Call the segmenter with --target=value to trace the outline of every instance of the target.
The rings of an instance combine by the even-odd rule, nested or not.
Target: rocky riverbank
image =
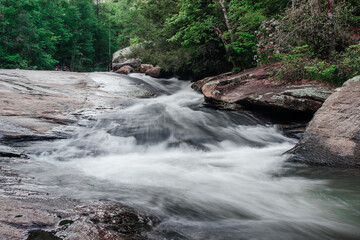
[[[92,114],[100,114],[116,107],[121,107],[122,99],[149,97],[156,95],[156,91],[144,82],[135,79],[129,80],[126,76],[122,76],[112,73],[91,73],[87,74],[63,72],[12,70],[0,70],[0,219],[0,233],[1,239],[124,239],[143,239],[160,221],[159,219],[118,203],[102,201],[84,201],[55,197],[50,195],[34,180],[20,174],[16,171],[16,166],[32,160],[26,157],[33,143],[71,137],[77,128],[86,127],[91,120]],[[118,79],[115,85],[111,85],[113,78]],[[158,231],[152,234],[163,234]]]
[[[273,64],[272,66],[260,67],[248,70],[238,74],[228,73],[203,79],[194,83],[191,88],[204,94],[205,101],[217,108],[234,110],[241,109],[259,110],[271,117],[276,117],[280,115],[284,118],[311,116],[316,112],[314,117],[307,127],[304,135],[296,146],[289,153],[295,154],[289,160],[314,165],[360,167],[360,78],[356,77],[346,82],[342,88],[337,89],[327,84],[314,81],[288,82],[271,79],[278,66]]]
[[[329,85],[322,83],[313,81],[291,82],[271,79],[277,68],[276,64],[271,66],[261,67],[247,70],[238,74],[227,73],[217,76],[206,78],[196,82],[192,86],[193,89],[203,93],[206,101],[210,102],[216,106],[221,108],[234,109],[239,108],[254,109],[258,109],[275,112],[296,112],[304,114],[313,114],[319,109],[324,101],[333,93],[335,88]]]
[[[82,201],[65,198],[56,198],[51,196],[44,191],[28,190],[38,184],[32,180],[18,174],[10,168],[19,163],[18,161],[25,161],[12,158],[0,158],[0,187],[1,191],[0,196],[0,233],[1,239],[23,239],[34,240],[43,239],[52,240],[67,239],[71,240],[84,239],[92,240],[99,239],[144,239],[144,236],[154,228],[160,221],[159,219],[137,211],[130,207],[117,203],[101,201]]]
[[[137,58],[130,58],[128,57],[131,52],[133,48],[142,47],[140,46],[136,46],[134,47],[128,47],[117,51],[113,54],[112,65],[112,71],[116,73],[128,75],[128,74],[136,72],[143,73],[146,75],[156,78],[159,78],[164,76],[164,74],[161,67],[157,66],[153,66],[152,64],[142,64],[141,60]]]
[[[28,163],[32,159],[27,156],[32,152],[34,143],[72,137],[79,128],[87,128],[91,125],[94,115],[99,115],[123,107],[124,99],[153,97],[159,94],[148,82],[139,79],[113,73],[76,73],[44,71],[0,70],[0,231],[0,235],[6,239],[72,239],[143,239],[150,236],[154,239],[167,238],[183,239],[181,235],[175,231],[161,228],[162,217],[110,201],[77,200],[52,196],[34,179],[22,175],[16,170],[19,165]],[[271,68],[253,69],[237,75],[224,74],[220,76],[205,79],[193,85],[194,88],[210,94],[206,99],[231,109],[259,107],[288,113],[313,113],[322,101],[335,90],[328,86],[307,82],[307,86],[270,81],[267,76],[271,75]],[[305,163],[338,166],[358,166],[359,146],[359,77],[346,83],[344,87],[331,95],[310,124],[305,135],[293,151],[296,160]],[[247,95],[241,92],[241,86],[245,87]],[[227,99],[241,99],[226,102]],[[148,77],[147,81],[157,81]],[[245,96],[242,101],[240,96]]]

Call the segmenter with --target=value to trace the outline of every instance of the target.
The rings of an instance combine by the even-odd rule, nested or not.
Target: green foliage
[[[279,32],[280,27],[279,25],[280,21],[273,18],[268,21],[263,21],[260,26],[259,30],[255,32],[257,38],[257,42],[256,46],[257,46],[256,54],[253,59],[259,64],[264,65],[262,64],[267,64],[277,62],[281,60],[281,56],[280,52],[282,52],[284,48],[278,41],[277,37]]]
[[[319,80],[331,83],[336,85],[341,83],[339,80],[339,70],[338,66],[319,59],[315,57],[316,55],[312,50],[309,45],[295,47],[289,54],[283,54],[281,58],[282,62],[282,66],[277,73],[277,77],[284,80],[291,81],[299,81],[304,79]]]
[[[50,22],[42,13],[40,7],[44,2],[46,0],[29,1],[1,0],[2,20],[0,24],[0,40],[2,44],[1,52],[0,67],[38,68],[42,69],[51,68],[57,61],[51,57],[55,53],[57,39],[55,33],[51,31]]]
[[[333,26],[329,21],[328,8],[328,1],[318,1],[318,5],[316,7],[315,2],[307,1],[300,1],[299,6],[287,10],[280,24],[280,34],[277,36],[279,40],[290,46],[295,46],[308,45],[318,58],[325,59],[330,59],[331,52],[331,39],[330,32],[333,32],[333,35],[335,43],[335,48],[339,50],[344,49],[349,42],[350,38],[349,29],[350,19],[353,9],[346,1],[338,1],[335,5],[332,13],[334,17],[334,22]]]
[[[277,77],[288,81],[298,81],[304,79],[311,79],[325,81],[336,85],[340,85],[349,78],[359,73],[358,66],[359,53],[356,46],[346,47],[352,42],[351,33],[351,29],[357,29],[356,25],[359,18],[356,14],[355,2],[338,1],[334,6],[332,13],[334,17],[334,22],[330,21],[327,7],[328,1],[296,1],[297,5],[293,8],[289,8],[279,20],[264,21],[257,32],[257,54],[254,59],[260,64],[266,64],[276,62],[281,62],[281,67],[277,73]]]
[[[360,75],[360,44],[350,46],[341,54],[336,57],[336,65],[314,57],[315,55],[310,49],[308,45],[297,47],[293,50],[291,54],[282,54],[282,66],[277,74],[278,78],[290,81],[298,81],[304,79],[321,80],[336,85],[340,86],[347,80],[355,76]]]
[[[281,61],[283,66],[278,73],[278,77],[295,81],[306,78],[320,79],[338,84],[355,74],[359,74],[358,65],[358,45],[347,47],[352,44],[348,26],[352,25],[355,32],[360,22],[358,0],[336,1],[334,10],[335,22],[334,28],[335,44],[335,51],[331,50],[329,35],[331,29],[326,8],[327,1],[319,1],[319,11],[312,5],[317,1],[297,0],[295,8],[290,8],[291,2],[287,0],[196,0],[108,0],[102,1],[82,0],[0,0],[0,68],[53,69],[57,66],[63,66],[76,71],[105,70],[110,66],[111,54],[118,49],[129,46],[141,46],[132,54],[146,62],[159,65],[169,73],[186,74],[198,78],[231,70],[238,71],[261,64],[268,64]]]
[[[282,61],[282,65],[281,67],[278,71],[276,75],[278,78],[289,81],[289,82],[294,81],[298,81],[306,78],[308,74],[306,68],[312,65],[311,57],[312,53],[308,45],[303,45],[305,46],[300,46],[295,48],[288,54],[283,54],[279,55],[279,56]]]
[[[77,71],[84,71],[93,69],[94,62],[102,61],[102,56],[96,50],[100,51],[100,48],[96,48],[96,40],[103,43],[102,39],[107,36],[102,34],[94,12],[94,4],[92,0],[4,0],[0,0],[0,7],[1,11],[0,18],[0,40],[1,44],[0,55],[0,68],[48,69],[54,69],[58,64]]]
[[[360,75],[360,43],[358,44],[349,46],[340,56],[338,65],[339,69],[339,79],[340,83],[341,83],[355,76]]]
[[[329,82],[335,84],[339,84],[338,74],[339,70],[337,65],[329,64],[328,62],[319,60],[314,60],[312,66],[305,67],[306,73],[307,78],[312,79],[321,80],[327,82]]]

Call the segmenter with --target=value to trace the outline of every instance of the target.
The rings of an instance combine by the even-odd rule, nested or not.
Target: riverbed
[[[124,80],[129,81],[129,89],[135,83],[154,93],[140,97],[118,97],[116,106],[109,108],[104,107],[101,112],[83,112],[79,121],[75,124],[70,137],[51,141],[32,142],[24,148],[30,160],[16,166],[16,170],[41,184],[23,184],[21,188],[45,189],[51,196],[88,200],[107,200],[124,204],[158,217],[162,221],[145,236],[150,239],[159,239],[158,230],[177,232],[167,239],[360,239],[360,171],[354,170],[311,167],[286,163],[288,156],[284,153],[295,145],[298,140],[285,135],[278,126],[248,111],[221,111],[203,106],[203,96],[190,89],[190,82],[174,79],[156,79],[140,74],[132,74]],[[118,86],[119,77],[108,73],[92,73],[88,76],[94,80],[102,91],[112,95],[121,93],[124,84]]]

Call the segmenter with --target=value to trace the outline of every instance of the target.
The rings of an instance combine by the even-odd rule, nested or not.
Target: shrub
[[[272,19],[269,21],[262,21],[259,31],[255,32],[257,39],[257,47],[256,54],[253,59],[259,64],[266,64],[276,62],[281,60],[280,53],[283,50],[278,41],[277,41],[280,29],[279,24],[280,24],[279,20]]]
[[[313,62],[312,66],[309,66],[305,67],[306,73],[306,78],[311,79],[320,80],[334,84],[338,85],[339,83],[339,75],[338,77],[339,70],[338,66],[333,64],[329,64],[328,62],[316,59],[311,62]]]
[[[346,80],[358,75],[360,75],[360,42],[359,44],[350,46],[340,55],[340,60],[338,65],[339,67],[339,80],[342,82],[346,81]]]
[[[298,47],[294,48],[289,54],[283,54],[279,55],[282,61],[282,66],[278,71],[276,75],[277,78],[285,80],[292,82],[293,81],[298,81],[306,78],[307,74],[306,67],[311,66],[313,53],[310,50],[308,45]]]

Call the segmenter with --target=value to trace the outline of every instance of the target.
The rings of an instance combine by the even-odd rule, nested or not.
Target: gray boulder
[[[141,61],[138,59],[127,59],[122,62],[116,63],[114,63],[112,65],[113,71],[115,71],[115,72],[121,68],[121,67],[126,66],[131,66],[133,68],[137,68],[141,65]]]
[[[140,67],[142,61],[136,58],[128,58],[128,56],[134,48],[138,47],[136,46],[131,46],[117,51],[113,54],[112,65],[112,69],[115,73],[117,71],[124,66],[131,66],[132,68],[136,68]]]
[[[130,51],[134,48],[130,46],[131,47],[129,47],[122,49],[119,50],[114,53],[113,54],[112,63],[120,63],[125,58],[127,58],[125,57],[132,52]]]
[[[320,109],[316,113],[314,117],[307,127],[304,135],[297,145],[288,152],[295,154],[289,159],[292,161],[307,163],[317,165],[342,166],[349,166],[360,167],[360,75],[346,82],[343,87],[339,89],[328,98]]]

